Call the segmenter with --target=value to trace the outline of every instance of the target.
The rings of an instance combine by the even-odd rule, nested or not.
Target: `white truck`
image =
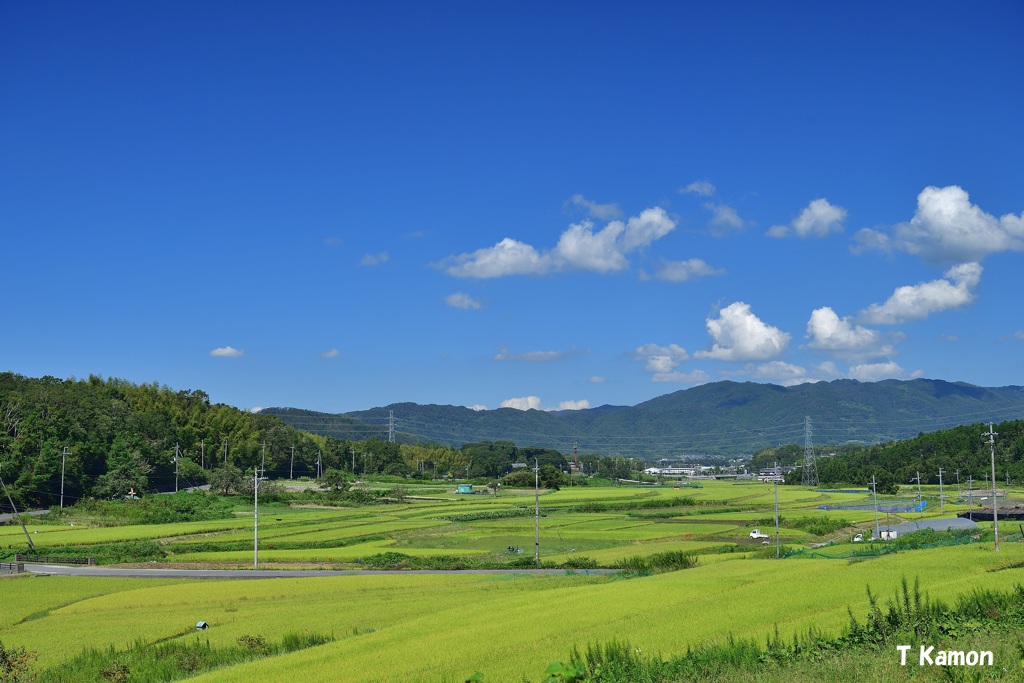
[[[760,532],[760,529],[753,529],[748,536],[752,539],[770,539],[770,535]]]

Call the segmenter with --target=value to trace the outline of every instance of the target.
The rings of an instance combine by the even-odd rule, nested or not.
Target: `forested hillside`
[[[64,502],[70,505],[82,497],[119,498],[133,490],[140,495],[215,481],[226,490],[243,488],[243,474],[262,467],[271,480],[316,475],[331,468],[354,475],[373,474],[422,477],[445,476],[502,477],[514,463],[539,462],[559,470],[568,467],[565,458],[555,450],[517,446],[511,442],[476,442],[457,448],[423,441],[413,444],[396,444],[363,432],[358,439],[342,439],[301,431],[285,425],[276,415],[248,413],[222,404],[211,404],[208,395],[198,390],[173,390],[155,383],[138,385],[118,379],[92,376],[87,379],[28,378],[11,373],[0,373],[0,475],[18,506],[59,505],[63,478]],[[588,458],[589,470],[608,476],[627,476],[632,465],[623,460]],[[8,501],[0,494],[0,512],[8,511]]]
[[[55,503],[60,491],[62,463],[64,468],[64,494],[69,504],[84,495],[115,498],[133,488],[139,493],[155,490],[174,490],[176,464],[180,486],[206,481],[206,471],[226,462],[237,468],[250,468],[259,462],[266,442],[267,470],[287,473],[292,446],[296,447],[297,463],[303,473],[314,460],[322,438],[298,432],[273,416],[252,414],[221,404],[212,404],[203,391],[177,391],[155,384],[135,385],[122,380],[91,377],[85,380],[34,379],[4,372],[0,376],[0,474],[18,500],[34,505]]]
[[[922,484],[939,484],[939,469],[943,471],[943,483],[955,487],[958,481],[966,488],[969,482],[976,488],[984,487],[991,480],[992,454],[994,447],[996,479],[1000,486],[1005,486],[1008,480],[1016,485],[1024,480],[1024,421],[1017,420],[993,424],[996,435],[991,446],[988,438],[989,424],[972,424],[920,435],[910,439],[869,446],[849,445],[837,448],[817,447],[815,461],[820,483],[825,486],[851,485],[864,487],[874,476],[880,492],[891,491],[898,485],[916,484],[919,472]],[[749,467],[753,470],[774,465],[802,465],[804,458],[804,445],[790,445],[758,452],[750,461]],[[786,478],[789,483],[799,483],[802,477],[799,468]]]

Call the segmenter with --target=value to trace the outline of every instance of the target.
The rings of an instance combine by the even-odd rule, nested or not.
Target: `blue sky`
[[[927,377],[992,386],[1024,383],[1024,312],[1021,259],[1024,248],[1024,6],[1017,2],[785,3],[109,3],[5,3],[0,10],[0,201],[5,291],[0,368],[31,376],[111,376],[209,392],[212,400],[247,408],[287,405],[338,413],[403,401],[487,407],[573,408],[632,403],[721,378],[773,382]]]

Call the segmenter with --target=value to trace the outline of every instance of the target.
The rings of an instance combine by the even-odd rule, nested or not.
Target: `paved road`
[[[25,563],[26,571],[39,574],[82,576],[147,578],[233,579],[301,578],[335,576],[366,575],[432,574],[527,575],[564,575],[570,571],[562,569],[474,570],[222,570],[210,569],[206,570],[121,568],[50,565]],[[572,573],[586,575],[611,574],[617,571],[609,569],[592,569],[588,570],[572,570]]]
[[[49,514],[50,510],[35,510],[33,511],[25,511],[21,512],[21,516],[39,516]],[[0,514],[0,523],[4,523],[16,519],[15,515],[11,513],[7,513],[5,514]]]

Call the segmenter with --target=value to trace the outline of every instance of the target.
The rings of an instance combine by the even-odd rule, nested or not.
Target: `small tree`
[[[212,490],[220,493],[223,495],[228,495],[233,491],[238,492],[242,490],[243,473],[240,469],[232,465],[225,465],[210,471],[208,478]]]
[[[328,468],[323,474],[319,481],[323,485],[328,487],[333,491],[347,491],[350,485],[344,472],[341,470],[333,468]]]

